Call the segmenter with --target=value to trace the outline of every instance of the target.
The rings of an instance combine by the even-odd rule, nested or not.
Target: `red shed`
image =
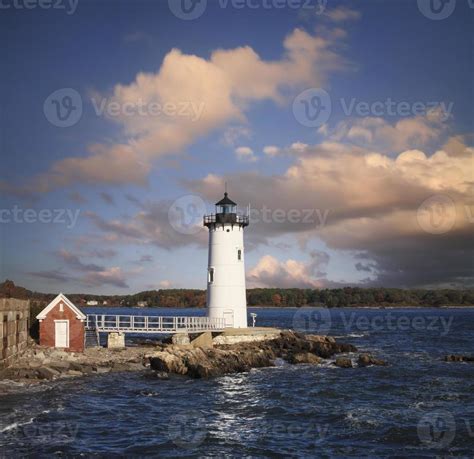
[[[40,344],[49,347],[53,347],[75,352],[83,352],[85,345],[85,325],[86,315],[77,307],[64,295],[61,293],[36,317],[40,322]]]

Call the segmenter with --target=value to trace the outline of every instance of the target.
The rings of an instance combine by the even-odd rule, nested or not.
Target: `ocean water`
[[[258,314],[257,325],[276,326],[330,334],[388,361],[389,367],[341,369],[328,364],[321,366],[300,365],[292,366],[279,361],[275,367],[205,380],[193,380],[176,376],[168,380],[151,379],[140,373],[117,373],[53,382],[27,390],[19,386],[15,393],[0,397],[0,457],[32,456],[37,457],[65,456],[246,457],[474,457],[474,364],[442,362],[443,356],[451,353],[472,354],[474,339],[474,310],[457,308],[447,309],[342,309],[326,310],[251,308]],[[168,315],[179,314],[197,314],[196,310],[158,310],[137,312]],[[128,313],[123,309],[113,312]]]

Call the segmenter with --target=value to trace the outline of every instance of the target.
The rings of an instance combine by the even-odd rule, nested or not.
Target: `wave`
[[[12,423],[1,429],[0,428],[0,433],[4,433],[22,426],[27,425],[33,423],[36,418],[34,416],[32,419],[31,417],[28,421],[22,422],[16,422]]]

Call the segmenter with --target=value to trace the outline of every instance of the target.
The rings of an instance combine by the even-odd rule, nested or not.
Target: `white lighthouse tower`
[[[209,246],[207,292],[207,317],[212,318],[224,318],[227,327],[247,328],[247,312],[243,237],[244,229],[249,223],[249,217],[237,213],[237,204],[230,199],[226,191],[224,198],[216,203],[216,213],[204,216],[204,224],[209,230]]]

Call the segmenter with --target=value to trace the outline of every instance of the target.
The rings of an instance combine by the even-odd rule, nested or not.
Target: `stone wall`
[[[24,300],[0,298],[0,369],[6,367],[14,362],[15,358],[23,352],[28,347],[29,331],[29,317],[30,305],[29,301]]]

